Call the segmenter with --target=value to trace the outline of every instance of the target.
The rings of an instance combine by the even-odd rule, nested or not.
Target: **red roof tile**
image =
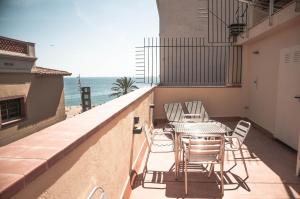
[[[66,71],[59,70],[47,68],[36,66],[34,66],[31,71],[31,73],[41,75],[58,75],[65,76],[69,76],[73,73],[70,73]]]

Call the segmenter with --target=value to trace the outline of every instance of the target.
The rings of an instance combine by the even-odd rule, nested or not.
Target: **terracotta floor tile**
[[[247,167],[249,174],[248,179],[239,153],[235,151],[236,165],[232,153],[225,152],[225,172],[224,176],[225,186],[225,190],[223,198],[300,198],[300,178],[295,175],[295,170],[297,153],[293,150],[260,132],[256,129],[252,128],[247,137],[243,149],[243,153],[245,157]],[[199,167],[192,173],[188,173],[188,178],[189,186],[188,195],[184,195],[184,178],[182,172],[176,181],[174,174],[174,153],[167,154],[151,154],[147,165],[149,170],[144,180],[141,179],[142,167],[138,175],[140,177],[136,187],[132,190],[131,198],[137,199],[141,198],[145,199],[149,198],[220,198],[219,179],[218,172],[209,178],[203,167]],[[225,123],[232,128],[236,125],[236,122]],[[217,165],[215,170],[220,171]]]

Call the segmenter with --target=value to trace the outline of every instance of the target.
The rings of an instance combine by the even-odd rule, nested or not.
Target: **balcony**
[[[225,189],[224,198],[300,198],[300,192],[299,168],[296,164],[300,159],[297,155],[298,143],[298,132],[287,134],[288,125],[277,125],[278,120],[286,122],[299,118],[299,114],[291,115],[300,109],[287,107],[287,101],[299,107],[298,100],[293,97],[300,94],[293,90],[299,83],[282,87],[283,83],[289,82],[293,74],[300,74],[292,71],[285,77],[288,66],[299,64],[299,50],[295,50],[294,46],[299,44],[299,12],[294,12],[295,4],[292,4],[273,16],[273,26],[269,28],[269,21],[265,21],[245,33],[237,41],[240,46],[207,46],[203,40],[195,38],[187,41],[183,38],[164,40],[159,51],[155,51],[157,45],[150,40],[151,45],[144,45],[148,51],[138,52],[144,55],[141,77],[153,83],[157,74],[161,74],[159,86],[140,89],[57,124],[10,144],[0,148],[0,198],[86,198],[94,187],[102,187],[109,198],[212,198],[221,197],[217,182],[217,176],[213,176],[209,179],[200,172],[190,176],[189,193],[185,196],[182,175],[176,181],[174,175],[174,153],[152,155],[147,166],[154,172],[147,175],[145,179],[141,178],[147,146],[144,134],[133,134],[134,117],[140,117],[139,126],[151,122],[152,114],[150,105],[154,104],[154,119],[162,126],[166,119],[162,104],[173,102],[182,102],[190,100],[201,100],[211,117],[233,127],[239,119],[244,118],[250,120],[253,126],[245,142],[243,149],[250,178],[245,178],[245,172],[240,159],[235,166],[232,154],[227,153],[225,160]],[[156,57],[149,62],[148,58],[157,53]],[[187,74],[177,71],[182,67]],[[277,140],[279,139],[286,143],[290,143],[290,147]],[[290,50],[285,55],[283,50]],[[281,97],[288,97],[286,102]],[[290,69],[297,69],[300,67],[290,67]]]
[[[49,127],[37,133],[0,148],[1,198],[36,198],[40,197],[69,198],[86,198],[94,187],[101,186],[105,191],[109,198],[172,198],[187,197],[191,198],[208,197],[220,197],[220,192],[216,183],[216,175],[208,179],[200,172],[190,177],[189,194],[185,197],[182,176],[175,180],[174,175],[174,153],[150,156],[148,167],[156,172],[148,174],[145,180],[145,187],[142,186],[141,172],[143,167],[147,147],[144,134],[133,135],[133,118],[137,115],[140,119],[139,125],[151,122],[151,113],[150,104],[155,104],[154,116],[160,124],[164,121],[162,104],[169,102],[191,99],[202,99],[212,117],[223,122],[232,128],[242,114],[238,102],[241,88],[179,88],[151,87],[137,90],[84,113]],[[295,168],[297,157],[297,153],[285,145],[273,139],[268,132],[255,124],[246,140],[243,149],[249,173],[249,178],[245,180],[245,170],[238,159],[235,167],[231,154],[226,154],[225,170],[231,169],[225,174],[225,192],[224,197],[236,197],[259,198],[267,195],[271,198],[275,197],[291,198],[300,196],[300,180],[295,175]]]

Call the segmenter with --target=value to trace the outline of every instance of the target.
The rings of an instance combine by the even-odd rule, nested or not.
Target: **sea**
[[[112,93],[111,88],[112,87],[114,82],[121,77],[80,77],[81,86],[84,87],[90,87],[91,89],[91,100],[92,106],[100,105],[115,98],[116,97],[111,97],[110,94]],[[81,101],[80,100],[80,95],[78,83],[78,78],[76,77],[68,77],[64,78],[64,88],[65,102],[65,106],[80,106]],[[147,84],[136,83],[135,85],[139,88],[150,86],[151,85]]]

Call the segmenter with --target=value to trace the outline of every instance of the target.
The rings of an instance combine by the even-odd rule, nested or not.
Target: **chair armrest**
[[[167,128],[172,128],[170,129],[174,130],[174,125],[173,125],[169,123],[168,122],[165,126],[164,128],[163,126],[163,131]]]
[[[231,145],[233,143],[232,140],[232,139],[236,139],[238,143],[239,147],[241,147],[241,144],[239,138],[235,136],[225,136],[225,141],[227,139],[231,140],[229,141]],[[225,142],[225,144],[226,144],[226,143]]]
[[[155,137],[161,135],[170,135],[173,141],[175,140],[174,137],[173,133],[169,132],[163,132],[161,133],[155,133],[153,134],[151,139],[154,140]]]
[[[152,132],[152,134],[164,134],[164,132],[162,128],[160,132],[158,129],[154,129]]]

